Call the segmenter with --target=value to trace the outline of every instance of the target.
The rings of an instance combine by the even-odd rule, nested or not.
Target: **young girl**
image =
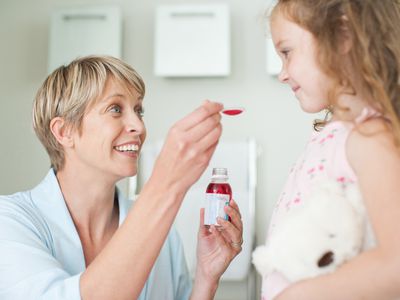
[[[392,0],[279,0],[271,13],[271,32],[276,49],[284,63],[278,79],[291,87],[303,111],[313,114],[328,109],[330,118],[317,124],[304,152],[292,170],[274,212],[269,231],[269,238],[285,218],[288,212],[303,202],[314,183],[322,178],[336,180],[344,183],[357,182],[362,193],[372,231],[366,234],[366,241],[362,253],[330,274],[294,283],[288,282],[283,275],[275,273],[263,279],[262,299],[308,299],[336,299],[400,299],[400,240],[398,232],[400,227],[400,98],[399,72],[400,68],[400,2]]]

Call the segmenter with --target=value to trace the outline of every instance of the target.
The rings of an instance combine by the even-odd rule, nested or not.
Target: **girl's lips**
[[[299,86],[295,87],[292,87],[292,90],[294,93],[298,91],[300,88]]]

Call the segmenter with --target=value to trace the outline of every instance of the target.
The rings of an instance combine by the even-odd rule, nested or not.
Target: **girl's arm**
[[[163,148],[155,164],[153,172],[132,209],[123,223],[106,246],[82,275],[80,283],[81,296],[84,300],[119,299],[137,299],[145,283],[173,222],[187,190],[201,175],[207,166],[217,144],[222,131],[220,121],[220,112],[222,105],[206,101],[202,106],[173,126],[169,133]]]
[[[393,136],[384,121],[376,119],[360,125],[359,130],[355,130],[350,134],[347,144],[348,159],[358,178],[359,184],[376,239],[376,247],[359,255],[331,274],[299,282],[290,287],[276,298],[280,300],[295,299],[319,300],[356,299],[395,299],[400,297],[400,239],[399,235],[400,221],[400,157],[399,150],[396,146]]]

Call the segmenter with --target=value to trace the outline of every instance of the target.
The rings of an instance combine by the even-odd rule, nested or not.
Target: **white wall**
[[[0,116],[0,194],[6,194],[33,187],[45,174],[49,166],[49,161],[44,150],[36,138],[31,127],[31,106],[36,91],[46,76],[47,65],[50,12],[56,7],[86,4],[113,3],[119,4],[122,8],[124,22],[123,45],[123,58],[138,70],[147,83],[147,94],[145,98],[145,120],[148,130],[148,140],[154,141],[163,137],[174,122],[198,105],[205,99],[211,99],[223,102],[231,100],[241,101],[247,110],[245,115],[236,119],[225,119],[223,139],[232,139],[250,136],[255,137],[262,150],[258,163],[257,218],[257,244],[264,242],[271,209],[278,196],[290,167],[303,147],[305,141],[311,129],[312,116],[303,114],[289,88],[281,84],[265,73],[265,21],[262,15],[269,1],[253,0],[230,0],[232,27],[232,74],[227,78],[179,79],[168,79],[156,78],[153,74],[153,20],[155,5],[163,3],[198,3],[215,2],[211,0],[196,1],[132,0],[97,1],[93,0],[0,0],[0,99],[1,103]]]

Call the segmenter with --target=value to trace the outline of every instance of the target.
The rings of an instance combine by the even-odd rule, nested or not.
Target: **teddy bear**
[[[366,213],[360,191],[355,183],[344,184],[336,181],[328,180],[314,185],[315,187],[301,204],[291,208],[287,215],[267,240],[266,245],[257,247],[252,255],[253,263],[259,273],[263,276],[267,275],[274,271],[279,272],[292,282],[332,272],[339,266],[359,254],[362,248],[366,223]]]

